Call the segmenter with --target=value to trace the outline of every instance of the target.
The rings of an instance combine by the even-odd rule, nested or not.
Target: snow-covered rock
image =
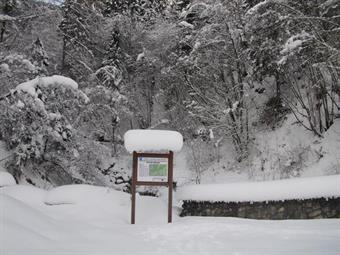
[[[0,64],[0,71],[3,72],[10,72],[11,71],[9,65],[5,63],[1,63],[3,64]]]
[[[10,173],[6,172],[0,172],[0,187],[16,185],[16,182],[14,178]]]

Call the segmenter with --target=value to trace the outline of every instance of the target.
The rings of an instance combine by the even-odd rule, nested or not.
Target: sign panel
[[[138,170],[137,181],[148,181],[163,182],[167,182],[168,180],[168,159],[166,158],[162,158],[142,157],[138,157]]]

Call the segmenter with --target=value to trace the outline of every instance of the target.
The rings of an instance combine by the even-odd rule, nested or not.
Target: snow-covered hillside
[[[129,222],[130,202],[128,194],[102,187],[83,185],[63,186],[47,191],[30,186],[17,185],[0,188],[0,251],[1,255],[28,254],[64,255],[69,254],[130,254],[160,254],[210,254],[214,255],[225,254],[302,254],[338,254],[340,247],[340,219],[315,220],[261,221],[231,218],[210,218],[192,217],[180,218],[176,216],[173,224],[166,224],[167,202],[161,198],[143,197],[137,197],[137,224],[132,226]],[[175,215],[178,209],[174,208]]]
[[[340,119],[336,119],[330,129],[326,131],[322,138],[316,136],[297,123],[293,115],[289,114],[281,126],[273,130],[266,130],[256,133],[253,145],[248,159],[241,163],[235,162],[233,149],[230,145],[231,141],[226,141],[218,148],[208,146],[200,144],[196,145],[197,151],[197,155],[202,156],[195,159],[203,166],[200,183],[206,184],[217,183],[243,182],[248,181],[260,181],[319,176],[340,174],[340,141]],[[181,183],[193,183],[197,174],[190,166],[192,165],[192,149],[186,143],[184,148],[177,156],[177,166],[175,163],[175,169],[177,169],[178,181]],[[208,162],[202,163],[203,157]],[[211,159],[207,159],[207,155],[211,155]]]
[[[271,219],[300,218],[338,217],[340,162],[340,9],[339,0],[309,1],[287,0],[0,0],[0,255],[147,254],[265,254],[340,254],[340,219],[301,221],[262,221],[228,218],[181,218],[177,215],[216,215]],[[132,176],[132,155],[133,151],[149,153],[173,152],[174,193],[174,224],[167,224],[167,187],[137,186],[137,225],[130,226],[130,194],[134,189]],[[167,173],[165,160],[160,163],[138,160],[137,180],[164,180]],[[217,205],[213,212],[207,204]],[[290,203],[298,204],[298,210]]]

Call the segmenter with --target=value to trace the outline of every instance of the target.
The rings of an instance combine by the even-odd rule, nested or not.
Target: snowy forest
[[[19,0],[0,0],[0,167],[11,173],[18,183],[27,183],[46,189],[65,184],[80,183],[108,186],[118,190],[129,191],[131,175],[131,156],[124,148],[123,134],[130,129],[166,129],[179,131],[184,136],[184,149],[175,156],[175,179],[178,185],[208,183],[237,180],[272,180],[306,176],[340,174],[340,43],[340,3],[336,0],[145,0],[61,0],[57,1]]]

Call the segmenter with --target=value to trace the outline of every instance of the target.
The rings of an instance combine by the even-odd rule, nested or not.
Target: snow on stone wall
[[[206,201],[219,202],[217,201],[233,202],[278,201],[282,200],[303,199],[340,197],[340,175],[333,175],[329,176],[325,176],[304,178],[297,178],[282,180],[259,182],[250,182],[238,183],[220,184],[190,185],[179,189],[177,196],[180,200]]]
[[[328,199],[323,198],[300,200],[297,199],[281,201],[259,202],[210,202],[188,201],[184,201],[182,205],[182,210],[180,216],[199,216],[222,217],[235,217],[257,219],[277,220],[288,219],[306,219],[329,218],[340,218],[340,197],[336,198]]]

